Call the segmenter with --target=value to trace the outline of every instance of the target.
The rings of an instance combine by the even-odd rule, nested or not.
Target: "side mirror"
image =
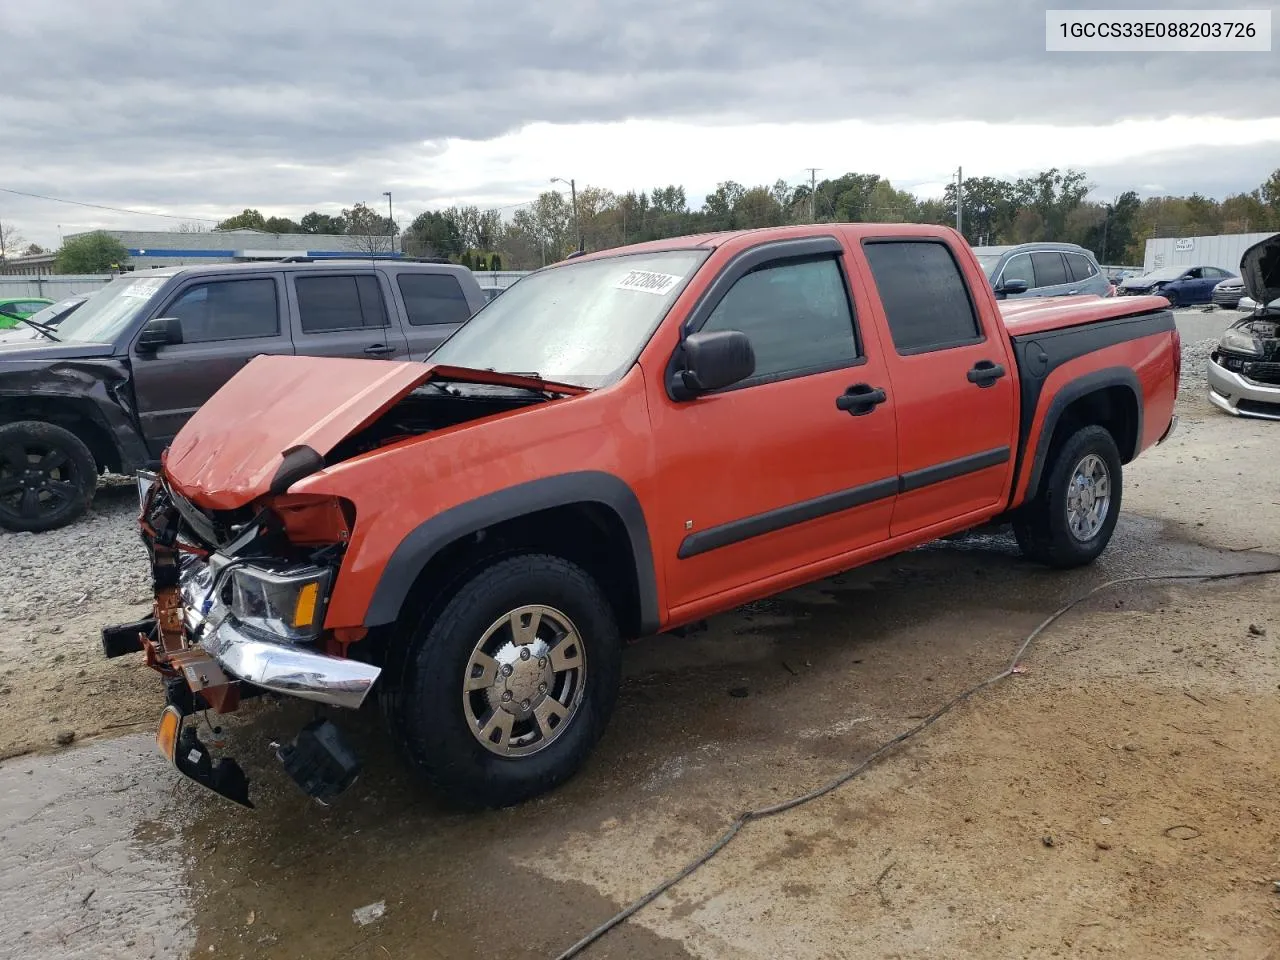
[[[136,349],[142,353],[153,353],[162,346],[179,344],[183,343],[183,335],[181,321],[176,317],[153,318],[145,323],[136,342]]]
[[[703,393],[724,388],[748,378],[755,372],[755,356],[749,338],[740,331],[695,332],[684,339],[682,346],[682,362],[673,375],[669,388],[670,395],[677,401],[689,400]]]
[[[1027,281],[1020,279],[1011,279],[1003,281],[995,291],[998,295],[1005,296],[1012,294],[1018,294],[1025,293],[1029,288]]]

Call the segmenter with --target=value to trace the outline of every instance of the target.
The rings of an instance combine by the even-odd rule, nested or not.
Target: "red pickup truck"
[[[1027,557],[1060,568],[1091,562],[1108,544],[1121,507],[1122,467],[1172,431],[1181,342],[1165,299],[1073,297],[998,303],[972,251],[955,231],[933,225],[826,224],[676,238],[581,256],[535,272],[481,310],[423,363],[265,355],[252,361],[188,421],[166,452],[160,474],[140,476],[142,531],[155,574],[155,617],[102,631],[107,656],[140,651],[167,680],[159,746],[184,773],[246,804],[247,780],[232,759],[214,761],[185,717],[202,709],[224,712],[265,691],[356,709],[373,690],[408,761],[445,794],[468,805],[508,805],[533,796],[571,777],[597,741],[615,705],[623,640],[675,629],[744,603],[976,526],[1009,520]],[[280,755],[291,775],[314,797],[341,791],[360,767],[330,719],[311,722]]]

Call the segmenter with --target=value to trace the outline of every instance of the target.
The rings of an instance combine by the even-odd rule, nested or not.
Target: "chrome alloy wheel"
[[[531,756],[547,747],[569,727],[583,700],[586,663],[581,637],[571,620],[564,613],[545,605],[528,605],[512,610],[494,622],[474,646],[464,672],[462,698],[464,713],[473,736],[488,750],[503,757]]]
[[[1111,478],[1106,464],[1102,458],[1095,454],[1089,454],[1078,463],[1072,472],[1067,492],[1066,504],[1068,528],[1075,539],[1081,542],[1089,541],[1100,532],[1106,520],[1111,500]]]

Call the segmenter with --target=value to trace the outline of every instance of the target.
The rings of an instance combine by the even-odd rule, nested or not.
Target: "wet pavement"
[[[1257,569],[1274,562],[1266,555],[1214,549],[1177,539],[1163,523],[1125,514],[1107,553],[1094,567],[1061,574],[1025,563],[1005,533],[937,543],[716,618],[702,634],[644,640],[628,650],[623,691],[610,729],[582,774],[558,792],[514,809],[478,815],[447,811],[405,774],[381,733],[375,710],[342,718],[367,763],[361,780],[328,808],[302,797],[275,762],[271,743],[288,737],[314,713],[304,705],[259,702],[224,720],[226,748],[248,771],[256,810],[243,810],[180,778],[157,757],[149,734],[92,742],[55,755],[19,757],[0,767],[0,958],[307,957],[525,958],[553,956],[623,905],[600,893],[609,877],[653,876],[656,864],[680,863],[744,807],[775,801],[822,781],[961,689],[1001,668],[1023,635],[1060,604],[1104,579],[1141,574]],[[628,922],[584,954],[638,960],[724,954],[664,937],[647,925]],[[656,810],[666,819],[661,835],[641,841],[628,833],[633,820]],[[1143,588],[1124,588],[1085,607],[1143,603]],[[381,917],[361,925],[352,912],[385,903]]]

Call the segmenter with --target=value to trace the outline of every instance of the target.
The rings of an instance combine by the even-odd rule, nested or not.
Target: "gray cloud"
[[[250,193],[314,205],[359,191],[372,170],[427,157],[446,138],[490,139],[531,122],[567,123],[649,117],[703,122],[973,119],[1067,125],[1193,113],[1239,118],[1274,117],[1275,58],[1268,54],[1045,54],[1044,4],[986,0],[960,5],[937,0],[856,3],[827,0],[782,5],[774,0],[651,0],[640,6],[608,0],[513,4],[395,0],[354,4],[346,0],[238,0],[177,6],[161,0],[46,0],[0,9],[0,31],[12,49],[38,51],[29,66],[6,76],[3,114],[8,144],[0,165],[0,185],[116,203],[218,208]],[[1196,7],[1196,0],[1165,0],[1164,6]],[[276,168],[281,163],[304,164],[303,174]]]

